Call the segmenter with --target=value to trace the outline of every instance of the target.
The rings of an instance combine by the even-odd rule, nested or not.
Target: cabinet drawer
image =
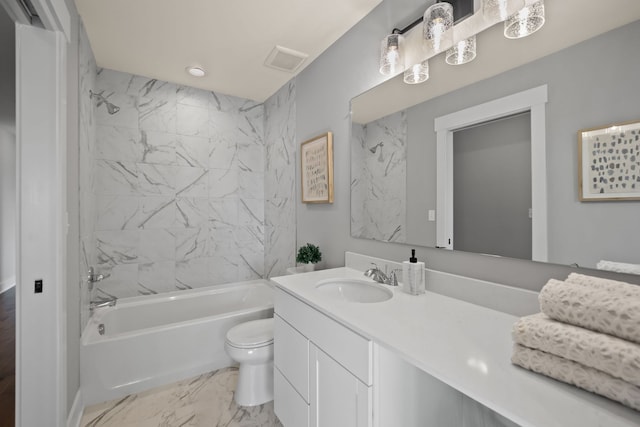
[[[295,325],[297,330],[320,348],[368,386],[372,385],[372,343],[366,338],[352,331],[345,326],[326,316],[310,306],[287,293],[281,289],[277,288],[275,293],[274,308],[276,314],[290,324]]]
[[[306,338],[290,325],[277,315],[274,315],[274,364],[303,398],[308,403],[309,380],[308,361],[309,342]]]
[[[274,368],[274,412],[282,423],[284,427],[308,427],[309,423],[309,406],[295,390],[291,384],[287,381],[278,368]]]

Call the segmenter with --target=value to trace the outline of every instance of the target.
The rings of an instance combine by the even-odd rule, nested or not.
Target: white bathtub
[[[232,326],[250,320],[271,317],[273,313],[273,288],[266,279],[149,296],[120,299],[115,307],[97,309],[84,330],[81,341],[81,388],[84,405],[88,405],[118,398],[147,389],[232,365],[233,361],[225,354],[224,345],[226,331]],[[104,335],[98,334],[99,325],[104,325]]]

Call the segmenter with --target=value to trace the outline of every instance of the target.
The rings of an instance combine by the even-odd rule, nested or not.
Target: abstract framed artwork
[[[579,177],[579,195],[580,201],[640,200],[640,121],[634,121],[578,131]]]
[[[328,132],[311,139],[301,144],[301,177],[302,203],[333,203],[333,164],[332,133]]]

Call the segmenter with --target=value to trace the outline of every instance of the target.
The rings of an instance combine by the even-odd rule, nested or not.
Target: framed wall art
[[[579,174],[579,197],[581,201],[640,200],[640,121],[635,121],[610,125],[603,127],[582,130],[578,132]]]
[[[333,164],[332,133],[328,132],[311,139],[301,144],[301,177],[302,203],[333,203]]]

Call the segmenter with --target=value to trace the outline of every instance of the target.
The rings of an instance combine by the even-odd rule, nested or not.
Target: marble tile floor
[[[237,381],[238,368],[230,367],[164,386],[85,408],[80,425],[84,427],[97,427],[101,426],[118,427],[268,427],[282,427],[273,410],[273,402],[253,407],[240,407],[236,405],[233,396]]]

